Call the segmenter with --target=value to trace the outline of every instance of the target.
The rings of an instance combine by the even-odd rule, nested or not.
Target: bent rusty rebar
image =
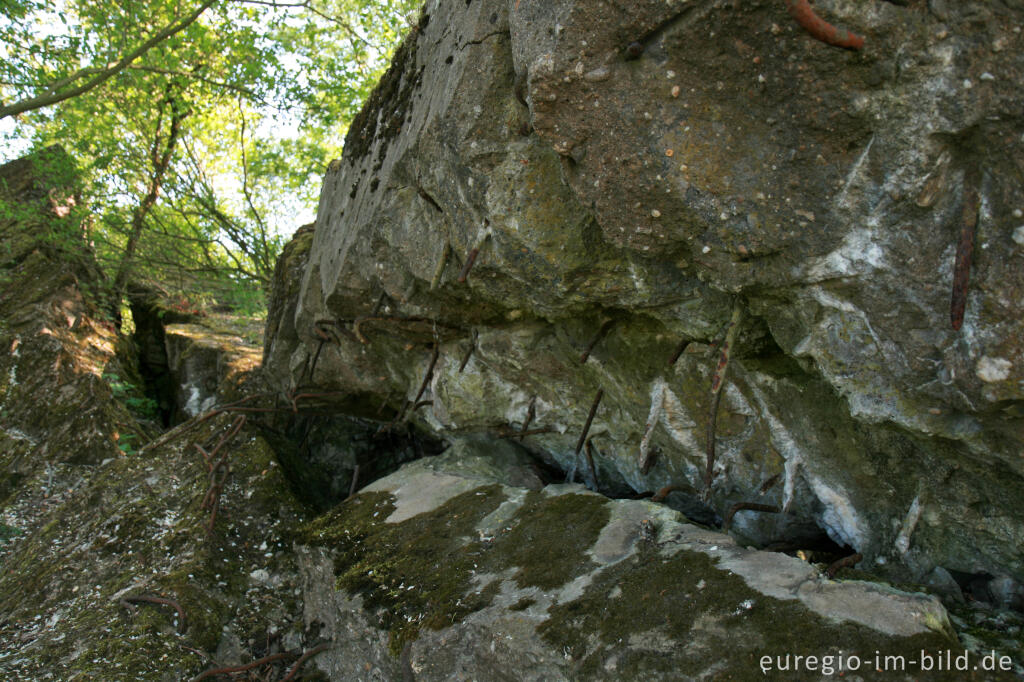
[[[733,519],[736,513],[743,510],[770,513],[781,513],[781,508],[775,505],[747,502],[738,502],[730,507],[723,520],[723,530],[728,531],[731,527]]]
[[[786,0],[786,7],[790,15],[814,38],[829,45],[855,50],[860,50],[865,44],[864,38],[847,30],[839,28],[820,18],[809,5],[808,0]]]

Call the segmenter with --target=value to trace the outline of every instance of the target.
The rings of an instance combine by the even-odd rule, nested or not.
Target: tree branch
[[[80,85],[61,92],[56,92],[53,85],[41,95],[24,99],[9,105],[0,107],[0,119],[53,105],[84,93],[99,86],[124,69],[154,46],[182,31],[194,22],[201,14],[219,0],[206,0],[196,10],[179,22],[166,27],[116,62],[106,67],[88,67],[64,79],[65,83],[59,87],[94,73],[97,75]]]
[[[243,104],[239,97],[238,106],[240,122],[239,143],[241,159],[242,175],[242,188],[246,201],[259,230],[261,242],[266,231],[266,227],[260,214],[254,204],[249,185],[249,175],[245,141],[246,123]]]
[[[168,85],[167,96],[160,106],[159,117],[150,154],[153,167],[149,180],[147,193],[133,212],[131,230],[122,260],[117,271],[114,284],[115,301],[119,301],[124,292],[130,272],[130,267],[145,225],[146,218],[157,200],[176,145],[180,135],[182,122],[192,112],[173,94],[172,87]],[[164,103],[170,106],[170,128],[161,153],[160,147]]]
[[[341,27],[352,37],[372,49],[381,50],[382,46],[376,44],[359,34],[351,24],[338,17],[327,14],[313,7],[309,0],[294,3],[282,2],[275,0],[232,0],[240,4],[250,4],[271,7],[277,9],[304,9],[317,16]]]
[[[184,72],[145,65],[140,65],[132,64],[128,68],[132,70],[143,71],[165,75],[176,76],[197,80],[213,86],[234,91],[261,102],[263,101],[259,94],[247,88],[233,84],[204,77],[195,73]]]

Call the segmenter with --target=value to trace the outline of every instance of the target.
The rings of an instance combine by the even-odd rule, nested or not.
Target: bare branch
[[[348,22],[340,18],[321,11],[312,6],[309,0],[295,3],[279,2],[275,0],[231,0],[240,4],[250,4],[271,7],[277,9],[304,9],[317,16],[341,27],[354,39],[375,50],[380,50],[384,47],[374,43],[362,35]]]

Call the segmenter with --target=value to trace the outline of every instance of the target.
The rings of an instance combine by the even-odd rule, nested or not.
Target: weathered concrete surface
[[[522,426],[533,403],[532,427],[551,429],[524,442],[566,470],[576,467],[575,447],[596,392],[605,392],[590,430],[599,487],[643,491],[681,483],[701,491],[715,354],[709,347],[737,305],[743,314],[717,419],[717,458],[709,511],[721,515],[738,500],[779,505],[786,514],[739,513],[734,528],[753,541],[806,540],[821,531],[864,554],[876,569],[897,569],[920,579],[938,570],[1024,582],[1024,510],[1017,504],[1024,482],[1024,249],[1016,235],[1024,218],[1022,127],[1019,106],[1024,69],[1020,3],[817,2],[818,13],[868,38],[861,53],[832,48],[811,38],[789,17],[782,2],[574,2],[570,0],[433,0],[349,134],[344,156],[325,177],[314,235],[303,233],[279,295],[277,331],[267,339],[267,369],[278,388],[312,385],[401,411],[406,401],[430,400],[412,419],[440,433]],[[965,207],[976,190],[980,204],[965,321],[958,332],[949,323],[953,261]],[[418,397],[436,337],[441,354],[425,391]],[[480,252],[464,283],[458,275],[477,246]],[[584,364],[579,356],[605,330]],[[460,372],[469,344],[476,350]]]
[[[246,392],[244,382],[254,376],[253,370],[261,365],[261,350],[256,346],[250,345],[243,339],[229,330],[212,328],[202,324],[172,324],[165,327],[165,343],[168,368],[172,383],[176,388],[176,404],[183,418],[191,418],[206,412],[219,403],[226,403],[241,398]],[[248,388],[252,392],[254,382],[250,381]]]
[[[41,154],[0,166],[0,329],[0,505],[0,678],[7,680],[183,680],[209,667],[212,660],[235,665],[277,650],[299,651],[316,637],[303,632],[294,556],[290,550],[290,527],[304,520],[305,509],[292,495],[272,450],[251,424],[216,448],[229,432],[237,413],[190,422],[143,450],[154,429],[130,409],[145,404],[130,360],[98,303],[104,284],[85,242],[71,159],[55,148]],[[241,390],[258,379],[258,351],[250,348],[249,365],[241,367],[222,357],[222,365],[235,369],[220,381]],[[119,603],[127,597],[155,597],[174,600],[184,612],[184,623],[171,605]],[[198,448],[225,458],[225,468],[212,477]],[[225,473],[214,516],[209,488]]]
[[[229,433],[235,415],[224,414],[182,431],[159,447],[128,454],[95,467],[74,488],[46,507],[46,524],[16,538],[0,557],[0,671],[6,680],[133,679],[182,681],[216,665],[239,665],[279,651],[298,651],[311,645],[315,635],[303,632],[297,568],[290,547],[291,528],[306,517],[303,507],[292,496],[273,452],[251,425],[223,445],[231,471],[218,498],[217,515],[210,533],[211,508],[203,506],[211,481],[196,444],[211,449]],[[184,623],[173,605],[138,604],[126,606],[120,600],[139,596],[170,599],[182,608]],[[279,670],[291,661],[278,661]]]
[[[905,593],[877,583],[828,581],[813,565],[781,554],[743,549],[729,536],[689,525],[677,512],[646,501],[608,500],[577,485],[555,485],[534,491],[495,483],[494,471],[504,478],[522,476],[523,467],[497,452],[485,467],[486,445],[478,441],[470,466],[461,455],[420,460],[373,484],[301,530],[298,562],[303,576],[306,624],[319,623],[336,644],[315,662],[333,680],[375,680],[765,679],[761,657],[782,654],[855,657],[869,666],[876,651],[893,656],[961,647],[952,637],[945,610],[935,597]],[[826,679],[816,671],[800,671],[799,679]],[[885,673],[895,679],[918,678],[908,671]],[[928,679],[955,679],[940,673]],[[866,669],[858,679],[872,679]]]
[[[103,375],[110,365],[116,368],[114,327],[100,318],[97,303],[101,279],[83,236],[73,163],[60,148],[52,147],[38,154],[0,166],[0,277],[0,458],[0,500],[5,496],[5,479],[21,476],[46,461],[55,464],[62,462],[96,463],[118,452],[115,437],[118,422],[128,422],[127,415],[115,409]]]
[[[112,384],[124,388],[131,368],[117,353],[115,328],[102,317],[100,299],[102,280],[82,232],[83,213],[77,193],[78,183],[72,160],[59,148],[53,147],[31,156],[0,166],[0,351],[0,556],[10,544],[47,522],[49,513],[90,476],[94,466],[138,446],[149,437],[150,429],[135,419],[113,393]]]

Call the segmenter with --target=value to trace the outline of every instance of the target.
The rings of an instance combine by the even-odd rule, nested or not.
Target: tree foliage
[[[418,0],[120,0],[0,0],[0,119],[8,116],[8,148],[27,139],[37,148],[60,142],[75,158],[87,183],[93,216],[91,234],[116,294],[132,279],[146,279],[176,293],[200,291],[213,298],[238,297],[267,284],[285,236],[298,226],[297,216],[312,209],[326,165],[338,155],[347,126],[385,68],[390,55],[412,19]]]

